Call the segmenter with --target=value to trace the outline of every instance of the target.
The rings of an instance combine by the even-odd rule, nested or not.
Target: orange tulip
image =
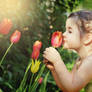
[[[12,35],[10,38],[11,43],[17,43],[20,39],[21,35],[21,31],[20,33],[17,29]]]
[[[32,56],[32,59],[38,59],[40,52],[40,50],[38,49],[34,50],[33,50],[32,54],[31,58]]]
[[[60,47],[62,43],[62,32],[57,31],[52,34],[51,43],[53,47]]]
[[[11,20],[7,19],[4,19],[0,24],[0,34],[6,35],[7,34],[8,34],[12,26],[12,24]]]
[[[38,49],[39,49],[39,51],[42,46],[42,42],[37,40],[34,44],[33,46],[33,50]]]

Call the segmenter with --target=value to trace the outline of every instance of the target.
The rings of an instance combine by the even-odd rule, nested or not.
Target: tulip
[[[56,31],[58,32],[54,32],[52,35],[51,42],[52,46],[56,48],[56,47],[60,47],[62,43],[62,32]]]
[[[41,76],[38,81],[39,84],[41,84],[43,80],[43,78]]]
[[[42,42],[37,40],[34,44],[33,46],[33,50],[38,49],[39,49],[39,51],[42,46]]]
[[[8,34],[12,26],[12,24],[11,20],[7,19],[4,19],[0,24],[0,34],[6,35],[7,34]]]
[[[5,57],[9,51],[13,44],[13,43],[17,43],[19,41],[21,34],[20,32],[16,30],[12,35],[10,39],[11,43],[10,45],[3,56],[0,62],[0,66],[3,62]]]
[[[31,55],[32,59],[38,59],[40,52],[40,50],[42,46],[42,42],[37,40],[38,41],[35,41],[34,45],[33,43],[33,48],[32,57]]]
[[[32,56],[32,59],[38,59],[40,52],[37,48],[36,50],[33,50],[32,54],[31,58]]]
[[[35,60],[35,62],[32,60],[31,72],[34,73],[36,73],[39,69],[40,63],[42,62]]]
[[[17,43],[20,39],[21,35],[21,31],[20,33],[17,29],[12,35],[10,38],[11,43]]]

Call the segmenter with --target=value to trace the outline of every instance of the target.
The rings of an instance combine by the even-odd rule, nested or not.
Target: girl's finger
[[[43,56],[46,60],[47,58],[48,60],[47,55],[43,54]]]
[[[46,54],[47,52],[48,51],[44,51],[43,54]]]
[[[46,63],[49,61],[46,59],[44,59],[43,62]]]
[[[45,51],[49,51],[49,48],[46,48]]]
[[[54,66],[50,64],[47,63],[46,66],[48,69],[53,70],[54,70]]]

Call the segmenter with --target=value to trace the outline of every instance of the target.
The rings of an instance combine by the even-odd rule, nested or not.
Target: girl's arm
[[[59,77],[58,77],[56,72],[54,71],[56,70],[52,70],[51,72],[57,85],[62,91],[63,89],[63,92],[67,92],[63,86],[60,82]]]
[[[53,64],[49,63],[49,61],[45,59],[43,61],[46,66],[51,72],[56,83],[59,88],[65,92],[68,92],[66,91],[65,90],[61,83],[60,82],[59,77],[58,77],[54,67]]]
[[[51,72],[56,83],[58,87],[62,90],[64,91],[62,92],[68,92],[60,82],[60,80],[55,70],[51,70]],[[76,69],[77,67],[75,63],[74,66],[71,72],[70,70],[70,74],[71,73],[73,77],[72,76],[72,81],[73,83],[75,72],[78,70]]]
[[[84,86],[85,88],[85,86],[92,78],[92,72],[90,71],[92,67],[92,56],[91,59],[85,59],[79,69],[77,71],[76,70],[74,74],[70,73],[67,69],[65,65],[62,61],[60,61],[54,64],[55,69],[60,80],[60,81],[64,87],[64,88],[68,90],[68,92],[79,92],[79,90],[81,90]],[[60,69],[61,68],[63,69]]]
[[[74,75],[68,71],[62,59],[61,58],[60,54],[56,51],[57,50],[51,47],[50,47],[45,50],[43,55],[45,59],[47,59],[49,62],[53,64],[58,77],[59,77],[60,81],[60,82],[68,92],[77,92],[85,86],[92,78],[92,70],[91,72],[92,66],[92,56],[89,58],[85,58],[87,59],[83,60],[81,65],[78,70],[74,73]]]

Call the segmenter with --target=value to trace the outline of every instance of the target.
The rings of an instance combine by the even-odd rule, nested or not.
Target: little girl
[[[68,18],[66,22],[66,30],[64,34],[63,35],[63,47],[66,49],[72,49],[76,51],[79,54],[80,58],[78,59],[77,60],[74,66],[74,67],[71,72],[68,71],[62,59],[62,58],[55,48],[51,47],[45,49],[43,56],[45,58],[44,62],[49,69],[50,69],[58,87],[64,92],[78,92],[89,83],[92,79],[92,11],[77,11],[79,12],[71,13],[68,17]],[[92,88],[91,91],[87,91],[90,92],[92,92]]]

